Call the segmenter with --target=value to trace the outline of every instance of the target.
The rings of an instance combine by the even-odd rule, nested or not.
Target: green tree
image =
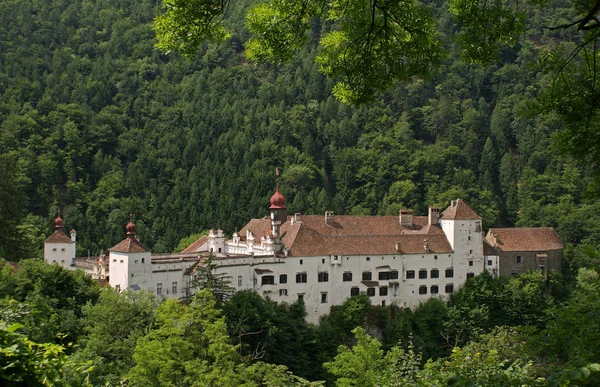
[[[94,385],[108,384],[118,384],[124,375],[134,365],[133,358],[134,351],[137,340],[148,332],[155,320],[156,301],[151,294],[128,292],[118,293],[109,288],[105,288],[96,304],[89,304],[84,307],[82,319],[84,334],[78,343],[82,349],[75,354],[76,358],[86,361],[91,361],[94,367],[90,377]]]
[[[136,386],[246,386],[275,385],[308,386],[308,382],[289,373],[285,367],[259,363],[247,367],[239,353],[237,346],[230,343],[225,320],[217,306],[216,300],[208,289],[203,289],[194,296],[189,306],[181,304],[170,298],[160,305],[157,311],[156,327],[138,340],[133,356],[135,365],[129,373],[129,378]]]
[[[248,13],[247,24],[254,37],[247,43],[247,56],[258,61],[287,61],[307,43],[311,17],[320,17],[333,27],[319,38],[320,52],[316,58],[322,72],[333,79],[343,79],[334,86],[334,94],[344,102],[363,102],[372,99],[375,92],[386,89],[391,81],[406,80],[413,76],[427,74],[431,66],[441,60],[442,46],[434,29],[433,17],[427,8],[414,1],[385,3],[377,2],[359,3],[335,0],[321,3],[313,1],[278,0],[254,6]],[[163,4],[165,12],[156,19],[155,26],[161,49],[168,51],[176,49],[186,54],[196,52],[205,39],[218,39],[226,36],[221,21],[227,5],[227,1],[170,1]],[[406,58],[398,62],[397,57]]]
[[[90,370],[89,365],[75,363],[66,354],[66,348],[60,345],[51,343],[38,343],[31,340],[19,331],[23,326],[19,324],[8,325],[0,319],[0,380],[3,386],[11,387],[22,386],[91,386],[86,377]]]

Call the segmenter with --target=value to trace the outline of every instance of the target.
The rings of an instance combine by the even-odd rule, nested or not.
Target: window
[[[434,259],[437,260],[438,258],[438,256],[436,255],[434,255]]]
[[[125,261],[121,260],[120,259],[120,263],[123,263]]]
[[[176,282],[172,282],[172,294],[177,294],[178,283]]]
[[[273,285],[274,283],[274,276],[270,275],[271,276],[262,276],[261,281],[261,285]]]
[[[454,288],[453,284],[447,284],[445,287],[445,293],[449,294],[453,293]]]
[[[55,248],[53,248],[53,252],[57,251],[57,249]]]
[[[366,271],[362,273],[362,279],[363,281],[367,281],[372,279],[372,273],[370,271]]]
[[[238,276],[238,286],[240,286],[241,288],[242,284],[242,276]]]
[[[422,294],[427,294],[427,287],[423,285],[419,287],[419,294],[424,295]]]
[[[386,306],[386,304],[385,300],[382,300],[382,302],[381,306],[384,307]]]
[[[318,275],[318,282],[328,282],[328,272],[319,272]]]
[[[118,284],[116,285],[115,286],[115,290],[118,292],[120,292],[120,285]]]
[[[445,270],[445,278],[453,278],[453,268],[449,268]]]
[[[517,257],[516,255],[516,263],[518,264],[522,264],[522,256],[518,255]]]
[[[389,272],[389,279],[392,280],[397,280],[398,278],[398,272],[397,270],[393,270]]]
[[[473,252],[472,248],[469,252],[471,255]]]
[[[436,285],[432,285],[430,288],[430,293],[433,294],[438,294],[439,292],[439,287]]]
[[[382,296],[387,296],[388,294],[388,287],[380,287],[379,290],[379,295]]]
[[[421,269],[419,272],[419,279],[427,279],[427,275],[428,273],[426,269]]]
[[[366,257],[366,261],[370,261],[370,257]]]
[[[162,294],[162,283],[157,283],[157,294]]]
[[[322,259],[322,264],[325,264],[325,259]]]
[[[287,296],[288,294],[287,289],[280,289],[279,291],[279,295],[282,296]]]
[[[300,265],[304,264],[303,263],[303,261],[301,258],[300,260]]]
[[[488,266],[492,266],[493,265],[493,261],[492,260],[488,260]]]
[[[473,260],[469,260],[469,265],[470,267],[474,266],[474,261]]]
[[[350,290],[350,294],[351,296],[355,296],[359,295],[359,288],[357,287],[352,287]]]
[[[287,282],[287,275],[285,274],[280,274],[279,279],[280,277],[279,283],[282,284],[286,284]]]
[[[437,269],[432,269],[430,273],[430,277],[433,278],[439,278],[439,270]]]
[[[141,263],[145,263],[145,258],[142,258],[141,261]]]
[[[344,272],[343,275],[343,281],[346,282],[352,281],[352,272]]]
[[[307,273],[303,272],[305,273],[297,273],[296,276],[296,283],[307,283]]]
[[[304,294],[298,294],[297,296],[298,302],[302,302],[303,304],[304,300]]]
[[[370,298],[371,297],[375,296],[376,293],[375,288],[371,287],[372,288],[367,288],[367,294]]]
[[[64,252],[65,250],[65,248],[61,248],[61,251]]]
[[[327,303],[327,293],[325,292],[326,293],[321,293],[321,303]]]
[[[134,277],[134,273],[131,273],[131,277],[133,278]],[[63,260],[63,262],[64,262],[64,261]]]
[[[471,240],[471,236],[468,236],[468,240],[470,241]]]
[[[475,275],[474,273],[467,273],[467,279],[473,278]]]
[[[378,275],[379,280],[389,280],[389,272],[379,272]]]
[[[406,273],[406,278],[409,279],[414,279],[415,277],[415,271],[413,270],[408,270]]]
[[[222,248],[218,248],[218,252],[221,253],[222,252]]]

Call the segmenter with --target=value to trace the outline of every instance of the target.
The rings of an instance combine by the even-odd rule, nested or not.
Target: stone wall
[[[500,252],[499,265],[499,271],[501,276],[508,276],[525,273],[528,270],[540,270],[541,266],[545,266],[546,270],[550,270],[558,272],[562,272],[563,256],[563,250],[554,250],[552,251]],[[521,257],[520,263],[518,263],[518,257]],[[547,258],[542,257],[545,254]]]

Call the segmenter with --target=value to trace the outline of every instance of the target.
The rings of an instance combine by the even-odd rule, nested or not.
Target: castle
[[[442,213],[437,207],[430,207],[427,216],[416,216],[409,210],[401,210],[398,216],[339,216],[327,210],[324,215],[287,215],[286,200],[277,187],[270,201],[270,217],[253,219],[230,239],[226,238],[222,230],[212,230],[180,253],[152,254],[139,239],[132,218],[126,228],[126,239],[109,249],[108,253],[92,259],[75,257],[76,232],[72,230],[69,237],[63,230],[63,221],[59,214],[55,222],[55,231],[44,243],[45,262],[58,264],[69,269],[82,269],[94,278],[107,281],[117,291],[149,289],[159,298],[181,298],[189,296],[197,270],[210,257],[216,266],[215,272],[228,275],[235,290],[251,289],[278,302],[294,302],[300,299],[305,303],[308,321],[318,323],[320,316],[329,313],[331,305],[340,305],[349,297],[364,292],[371,298],[373,304],[414,308],[432,296],[447,298],[470,278],[486,270],[493,276],[519,274],[529,269],[540,270],[546,276],[549,270],[562,271],[563,246],[559,237],[552,228],[491,228],[486,235],[482,231],[482,218],[461,199],[454,200]]]

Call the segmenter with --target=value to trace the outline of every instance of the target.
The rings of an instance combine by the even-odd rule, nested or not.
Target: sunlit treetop
[[[330,31],[321,35],[316,60],[324,74],[337,82],[333,91],[336,97],[346,103],[356,104],[371,101],[378,91],[383,91],[395,82],[409,79],[414,76],[425,76],[442,59],[444,51],[435,28],[434,18],[429,10],[415,1],[388,0],[380,1],[324,0],[273,0],[253,7],[247,15],[247,25],[253,36],[246,44],[246,56],[257,62],[273,62],[278,63],[288,61],[307,44],[311,18],[319,17],[330,25]],[[223,16],[228,5],[226,1],[196,0],[164,0],[163,7],[165,12],[155,19],[155,29],[159,40],[158,47],[164,51],[176,50],[185,55],[192,55],[205,39],[218,40],[227,36],[223,23]]]

